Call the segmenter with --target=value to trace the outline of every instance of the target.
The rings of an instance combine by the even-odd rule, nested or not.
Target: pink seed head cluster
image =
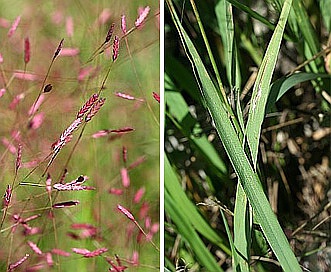
[[[5,207],[9,206],[12,194],[12,189],[10,185],[7,185],[7,188],[4,195],[4,200],[3,198],[4,205]]]
[[[12,37],[16,30],[20,22],[21,18],[21,16],[18,16],[13,23],[10,29],[9,30],[7,35],[9,38]]]
[[[24,62],[27,64],[30,60],[31,51],[30,50],[30,42],[28,36],[26,39],[25,37],[24,44]]]
[[[18,267],[24,262],[28,259],[29,255],[30,254],[25,254],[25,256],[20,259],[16,262],[11,264],[8,266],[8,271],[10,272],[15,270],[13,269],[16,269]]]
[[[108,251],[108,249],[106,248],[100,248],[93,251],[89,251],[88,249],[80,248],[72,248],[72,251],[77,254],[84,255],[82,256],[86,258],[90,258],[94,257],[99,256]]]
[[[149,5],[148,7],[147,5],[139,14],[139,16],[135,22],[136,29],[137,28],[141,28],[149,13],[150,9]]]
[[[117,36],[114,37],[113,46],[113,57],[112,55],[113,62],[118,58],[119,50],[119,37]]]
[[[127,16],[123,15],[121,17],[121,29],[124,35],[125,35],[127,31],[126,24],[126,17]]]
[[[79,176],[77,179],[70,182],[64,184],[60,183],[57,183],[53,185],[53,188],[59,191],[73,191],[90,190],[94,190],[95,188],[91,186],[89,186],[81,185],[89,178],[86,176]]]
[[[105,39],[104,43],[108,43],[111,39],[112,35],[114,31],[115,24],[113,23],[112,22],[111,26],[110,26]]]
[[[104,104],[106,99],[105,98],[101,98],[95,102],[88,113],[87,114],[85,118],[85,121],[88,122],[98,113],[100,109]]]
[[[54,54],[53,59],[54,60],[60,53],[62,49],[64,41],[64,37],[60,42]]]

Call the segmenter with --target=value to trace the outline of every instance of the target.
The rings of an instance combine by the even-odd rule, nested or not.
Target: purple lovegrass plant
[[[151,43],[147,38],[140,42],[135,36],[140,35],[134,25],[126,26],[131,10],[121,17],[122,11],[115,12],[106,7],[100,9],[101,13],[83,22],[83,18],[72,12],[70,4],[65,10],[59,7],[44,16],[36,12],[37,22],[27,11],[28,0],[22,6],[22,13],[12,25],[9,20],[3,22],[10,33],[2,43],[0,59],[0,112],[6,118],[0,129],[0,166],[4,180],[0,180],[0,188],[5,195],[3,199],[3,213],[0,232],[3,251],[0,255],[0,265],[10,271],[45,271],[56,269],[65,272],[84,264],[81,259],[99,257],[97,262],[90,260],[86,265],[97,271],[122,271],[141,264],[138,256],[150,254],[150,246],[139,245],[139,255],[136,249],[136,241],[141,232],[133,221],[126,224],[133,229],[128,237],[125,228],[120,227],[125,218],[116,212],[109,220],[108,211],[115,208],[118,202],[132,211],[131,215],[138,214],[145,202],[150,203],[146,198],[152,174],[147,164],[156,162],[154,151],[159,149],[149,146],[146,151],[144,142],[157,142],[149,139],[152,134],[154,140],[157,134],[152,125],[158,125],[145,120],[153,110],[159,110],[153,105],[148,109],[148,96],[140,86],[157,80],[147,79],[144,73],[138,74],[134,65],[140,63],[139,56],[147,53],[149,45],[155,44],[155,34]],[[146,217],[157,216],[157,201],[151,199],[153,209],[146,210]],[[127,47],[119,54],[119,46],[124,37]],[[130,79],[122,79],[126,72],[133,72]],[[152,248],[155,257],[155,264],[157,268],[158,251]],[[121,258],[110,254],[109,250],[121,253]],[[150,235],[153,219],[146,230],[146,235]],[[92,249],[83,244],[86,240],[96,247]],[[132,161],[128,157],[128,147],[132,156],[138,160]],[[139,173],[143,168],[137,167],[146,162],[145,172]],[[57,35],[66,32],[65,42]],[[144,19],[145,27],[154,27]],[[107,260],[112,255],[113,267]],[[143,188],[140,183],[142,179],[147,184]],[[73,24],[82,26],[74,30]],[[134,105],[126,100],[138,101]],[[105,99],[110,104],[104,107]],[[147,136],[142,136],[146,128]],[[41,4],[40,13],[44,10]],[[145,89],[156,89],[149,86]],[[91,55],[91,60],[85,57]],[[121,99],[114,98],[114,94]]]

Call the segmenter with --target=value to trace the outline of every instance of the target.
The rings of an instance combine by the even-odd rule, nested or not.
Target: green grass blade
[[[299,72],[301,73],[296,73],[289,76],[277,80],[271,85],[270,90],[270,94],[268,98],[266,109],[266,113],[269,113],[271,110],[273,105],[289,90],[296,85],[306,81],[308,81],[320,78],[327,78],[331,79],[331,76],[327,74],[321,74],[311,73]]]
[[[234,243],[236,250],[240,253],[237,253],[237,260],[239,268],[235,271],[249,271],[250,250],[251,246],[251,233],[252,223],[251,214],[248,208],[248,203],[246,195],[241,185],[238,183],[236,195],[236,200],[234,212]]]
[[[258,177],[251,166],[236,132],[229,118],[229,114],[209,76],[195,48],[190,39],[182,27],[179,19],[174,9],[170,0],[167,0],[172,16],[182,40],[187,49],[187,52],[201,83],[201,89],[203,98],[205,99],[206,105],[215,123],[216,128],[231,162],[242,184],[244,190],[253,208],[253,210],[269,243],[280,263],[284,271],[301,271],[300,267],[277,220],[263,191]]]
[[[275,66],[276,63],[285,26],[290,10],[292,0],[288,0],[284,2],[283,9],[281,13],[279,21],[272,36],[259,70],[253,92],[246,129],[246,135],[251,154],[252,162],[253,160],[254,169],[256,169],[257,156],[261,129],[264,118],[266,105],[269,94],[269,88]]]
[[[330,13],[331,7],[331,1],[329,0],[320,0],[319,3],[320,9],[322,16],[323,21],[328,32],[330,32],[331,28],[331,11]]]
[[[211,242],[218,246],[228,254],[231,253],[227,246],[225,246],[223,240],[211,227],[202,217],[198,211],[196,206],[189,200],[184,192],[180,186],[178,179],[166,157],[165,160],[165,189],[171,197],[171,201],[180,209],[181,214],[187,218],[190,222],[190,223],[197,231]]]
[[[218,30],[221,36],[224,45],[225,63],[227,74],[228,80],[231,87],[235,87],[239,88],[241,85],[241,76],[239,66],[239,62],[238,58],[236,45],[234,37],[234,27],[232,10],[232,6],[228,2],[224,0],[219,0],[215,8],[215,11],[218,23]]]
[[[222,160],[212,144],[208,140],[206,135],[196,136],[192,133],[192,128],[196,125],[197,121],[191,115],[188,109],[188,106],[183,98],[181,93],[172,91],[165,91],[165,99],[167,107],[167,111],[171,117],[175,119],[174,122],[176,122],[177,126],[180,130],[190,141],[204,157],[207,162],[212,166],[216,168],[219,173],[223,176],[227,176],[227,170],[226,166]]]
[[[212,271],[219,272],[223,271],[214,258],[210,252],[206,247],[202,241],[198,234],[186,216],[182,213],[183,209],[182,207],[178,206],[172,201],[171,197],[165,189],[164,195],[165,193],[165,208],[167,212],[170,216],[172,220],[176,225],[180,234],[185,242],[189,245],[194,252],[200,264],[204,266],[208,271]]]

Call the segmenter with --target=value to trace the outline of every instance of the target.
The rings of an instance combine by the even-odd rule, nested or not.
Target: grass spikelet
[[[80,202],[77,200],[71,200],[73,201],[68,201],[56,203],[51,206],[54,208],[65,208],[75,206],[79,204]]]
[[[53,58],[53,62],[55,59],[60,53],[62,49],[64,41],[64,39],[63,37],[59,44],[55,52]]]
[[[20,16],[16,17],[16,18],[10,28],[7,34],[8,38],[12,37],[16,30],[20,22],[21,18],[21,16]]]
[[[106,99],[105,98],[101,98],[95,102],[89,111],[85,118],[85,121],[88,122],[97,114],[100,109],[104,104]]]
[[[113,22],[110,26],[105,39],[104,44],[108,43],[111,39],[114,29],[115,25]]]
[[[25,254],[25,256],[20,259],[16,262],[11,264],[8,266],[8,271],[10,272],[15,270],[13,269],[16,269],[18,267],[27,260],[30,255],[29,254]]]
[[[147,5],[140,13],[139,11],[139,16],[135,22],[136,29],[137,28],[141,28],[149,13],[150,9],[149,5],[148,7]]]
[[[123,14],[121,17],[121,29],[123,34],[125,35],[127,31],[126,24],[126,16]]]
[[[113,53],[112,58],[114,63],[115,61],[118,57],[119,51],[119,37],[117,36],[114,37],[113,46]]]
[[[94,103],[98,100],[99,96],[99,95],[95,93],[95,94],[92,95],[85,103],[81,108],[78,113],[76,117],[79,118],[83,117],[85,114],[86,113],[90,110]]]
[[[34,252],[39,255],[42,255],[43,253],[37,245],[31,241],[27,241],[27,243]]]
[[[24,60],[25,64],[29,63],[31,55],[30,44],[29,38],[27,36],[24,41]]]

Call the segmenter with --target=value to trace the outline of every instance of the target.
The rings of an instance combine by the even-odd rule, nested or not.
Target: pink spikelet
[[[130,127],[124,127],[122,128],[109,130],[110,133],[116,133],[121,134],[130,132],[134,131],[134,128]]]
[[[134,217],[131,212],[122,206],[118,204],[117,207],[118,210],[126,216],[128,217],[128,219],[134,222],[136,222],[135,218]]]
[[[8,38],[12,37],[12,36],[15,32],[20,22],[21,18],[21,16],[18,16],[15,20],[11,26],[11,27],[8,32],[7,37],[8,35]]]
[[[106,8],[105,9],[104,8],[99,16],[98,20],[98,24],[100,25],[103,25],[110,19],[111,15],[110,9]]]
[[[137,28],[141,28],[143,24],[149,13],[150,9],[150,8],[151,7],[147,6],[140,12],[139,16],[135,22],[136,29]]]
[[[121,29],[124,35],[125,35],[127,31],[126,24],[126,17],[127,16],[123,15],[121,17]]]
[[[54,54],[53,59],[54,61],[55,59],[60,53],[62,49],[64,41],[64,37],[60,42]]]
[[[51,184],[52,180],[50,174],[47,174],[46,185],[46,191],[50,194],[52,190]]]
[[[130,180],[129,176],[128,171],[126,168],[122,168],[121,171],[121,173],[122,183],[125,188],[128,188],[130,185]]]
[[[49,267],[53,267],[54,263],[52,256],[53,255],[49,252],[48,251],[45,255],[45,258],[47,263]]]
[[[61,256],[68,257],[72,254],[70,253],[57,248],[53,248],[51,251],[52,254],[60,255]]]
[[[158,94],[155,92],[152,93],[155,100],[159,103],[160,103],[160,98],[159,94]]]
[[[3,137],[2,137],[1,141],[4,146],[8,149],[10,153],[15,154],[17,153],[17,149],[16,148],[7,138]]]
[[[71,200],[73,201],[69,201],[52,204],[54,205],[51,207],[56,208],[65,208],[75,206],[79,204],[80,202],[77,200]]]
[[[16,95],[12,101],[11,102],[9,106],[9,109],[12,110],[16,109],[17,106],[22,99],[24,99],[25,95],[26,94],[22,93],[17,95]]]
[[[4,195],[3,202],[5,207],[8,207],[9,206],[12,195],[12,189],[10,185],[7,185],[7,188]]]
[[[11,264],[8,267],[8,271],[10,272],[15,270],[13,269],[16,269],[18,267],[24,262],[28,259],[29,255],[30,254],[25,254],[25,256],[21,258],[21,259],[16,262]]]
[[[142,102],[145,100],[138,98],[136,98],[128,94],[123,93],[119,92],[116,92],[115,95],[121,98],[129,100],[137,100]]]
[[[39,98],[34,105],[31,106],[28,112],[29,116],[30,116],[36,113],[37,109],[38,110],[45,99],[45,95],[43,94],[41,94]]]
[[[77,119],[73,121],[69,127],[63,132],[58,140],[52,144],[53,154],[49,162],[48,163],[47,168],[51,164],[57,155],[60,151],[65,145],[67,143],[72,139],[72,133],[76,130],[78,129],[83,120],[82,118],[77,118]]]
[[[138,203],[139,203],[145,192],[145,188],[143,187],[139,189],[136,193],[134,197],[133,202],[137,204]]]
[[[108,43],[111,39],[114,29],[115,25],[116,24],[112,23],[111,26],[110,26],[105,39],[104,44]]]
[[[77,56],[79,54],[80,50],[77,48],[62,48],[61,52],[60,53],[61,56],[64,57],[70,57]]]
[[[32,73],[28,73],[24,71],[16,70],[18,71],[15,71],[13,75],[14,75],[15,78],[22,80],[30,81],[34,81],[38,79],[38,77],[34,74]]]
[[[82,122],[82,118],[77,118],[77,119],[73,121],[69,127],[65,130],[64,130],[59,139],[59,140],[52,145],[52,150],[53,148],[54,153],[58,153],[66,143],[70,141],[73,132],[78,129],[78,128]]]
[[[134,266],[138,266],[139,264],[139,253],[136,251],[134,251],[132,257],[131,261]]]
[[[42,252],[36,244],[31,241],[29,241],[27,242],[30,247],[36,254],[40,255],[44,254]]]
[[[0,91],[0,98],[5,94],[6,90],[5,88],[1,88]]]
[[[42,112],[37,114],[36,114],[29,123],[28,127],[34,130],[38,129],[42,124],[44,120],[45,116],[46,115]]]
[[[30,42],[28,37],[26,37],[24,41],[24,60],[25,64],[29,63],[31,54],[30,47]]]
[[[100,109],[104,104],[106,99],[104,98],[100,98],[99,100],[95,102],[87,114],[85,118],[85,121],[88,122],[96,115],[94,114],[97,114]]]
[[[3,57],[1,53],[0,54],[0,63],[3,63],[4,59],[3,61]]]
[[[115,188],[111,188],[107,191],[111,194],[116,195],[122,195],[123,194],[123,190],[121,189]]]
[[[17,150],[17,154],[15,167],[16,171],[16,173],[21,166],[22,164],[22,146],[23,145],[19,144]]]
[[[47,93],[51,91],[53,87],[52,84],[49,84],[45,85],[45,86],[43,90],[44,93]]]
[[[114,37],[113,46],[113,54],[112,56],[113,62],[117,59],[119,52],[119,40],[118,36],[116,36]]]
[[[124,163],[128,162],[127,161],[127,149],[124,145],[122,148],[122,158]]]
[[[128,268],[125,266],[121,265],[121,263],[118,257],[116,257],[117,265],[108,257],[107,256],[106,260],[112,267],[108,270],[111,272],[122,272],[126,270]]]
[[[66,18],[66,32],[68,37],[72,38],[73,36],[74,29],[73,18],[69,16],[69,17]]]
[[[81,108],[78,113],[77,116],[77,118],[83,117],[90,109],[97,100],[98,100],[99,96],[98,94],[93,94],[85,103]]]
[[[72,248],[72,251],[77,254],[83,255],[83,257],[88,258],[99,256],[108,251],[108,249],[106,248],[100,248],[93,251],[90,251],[86,249],[82,248]]]
[[[133,100],[136,98],[132,96],[131,95],[122,93],[120,92],[116,92],[115,95],[122,98],[129,100]]]
[[[60,183],[57,183],[53,185],[53,188],[60,191],[72,191],[89,190],[94,190],[95,188],[90,186],[86,186],[82,185],[88,178],[87,176],[79,176],[77,179],[70,182],[64,184]]]

